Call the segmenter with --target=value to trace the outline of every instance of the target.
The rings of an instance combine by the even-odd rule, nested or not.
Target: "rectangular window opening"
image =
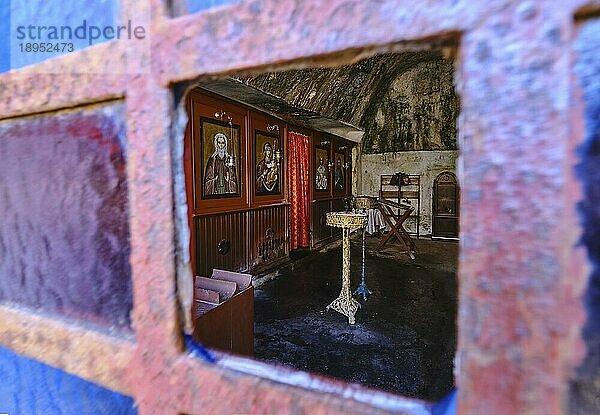
[[[194,281],[193,321],[195,341],[209,348],[223,365],[283,381],[297,369],[425,401],[439,401],[454,387],[453,367],[457,334],[457,276],[460,199],[456,168],[458,154],[457,119],[461,107],[455,87],[454,48],[429,47],[382,53],[334,67],[317,67],[198,80],[181,97],[188,116],[182,160],[188,210],[189,252]],[[327,378],[310,378],[303,386],[319,384],[321,389],[335,388]],[[275,371],[264,362],[290,368]],[[256,362],[229,355],[253,357]]]

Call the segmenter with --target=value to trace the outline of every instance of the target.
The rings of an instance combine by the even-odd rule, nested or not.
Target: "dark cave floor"
[[[415,261],[400,252],[397,244],[389,244],[381,251],[376,250],[378,237],[367,237],[366,273],[368,286],[373,293],[366,302],[356,296],[363,306],[356,312],[356,325],[348,324],[347,318],[332,310],[325,312],[325,307],[338,295],[341,288],[341,245],[318,252],[280,269],[276,278],[266,281],[255,289],[255,357],[261,360],[318,373],[411,397],[434,401],[443,397],[453,386],[453,360],[456,349],[456,330],[457,296],[456,271],[458,255],[458,243],[451,241],[436,241],[421,239],[415,241],[419,252]],[[361,239],[355,234],[352,241],[351,289],[355,289],[360,281]]]

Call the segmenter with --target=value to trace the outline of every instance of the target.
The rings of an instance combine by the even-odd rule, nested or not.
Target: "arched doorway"
[[[437,176],[434,182],[433,197],[433,237],[458,238],[459,226],[459,189],[455,175],[450,172],[443,172]]]

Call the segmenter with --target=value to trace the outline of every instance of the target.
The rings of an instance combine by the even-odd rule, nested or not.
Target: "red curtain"
[[[289,141],[289,153],[290,187],[290,249],[295,249],[309,246],[309,211],[310,207],[309,196],[309,137],[302,134],[289,131],[288,135]]]

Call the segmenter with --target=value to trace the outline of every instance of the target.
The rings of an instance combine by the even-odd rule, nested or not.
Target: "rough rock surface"
[[[454,71],[452,60],[444,59],[440,52],[430,51],[389,53],[362,60],[356,63],[333,68],[319,68],[270,73],[242,79],[245,83],[281,98],[298,107],[316,112],[332,118],[344,121],[365,130],[363,141],[363,152],[374,153],[414,150],[453,150],[457,148],[456,135],[456,120],[459,110],[459,102],[453,85]]]

